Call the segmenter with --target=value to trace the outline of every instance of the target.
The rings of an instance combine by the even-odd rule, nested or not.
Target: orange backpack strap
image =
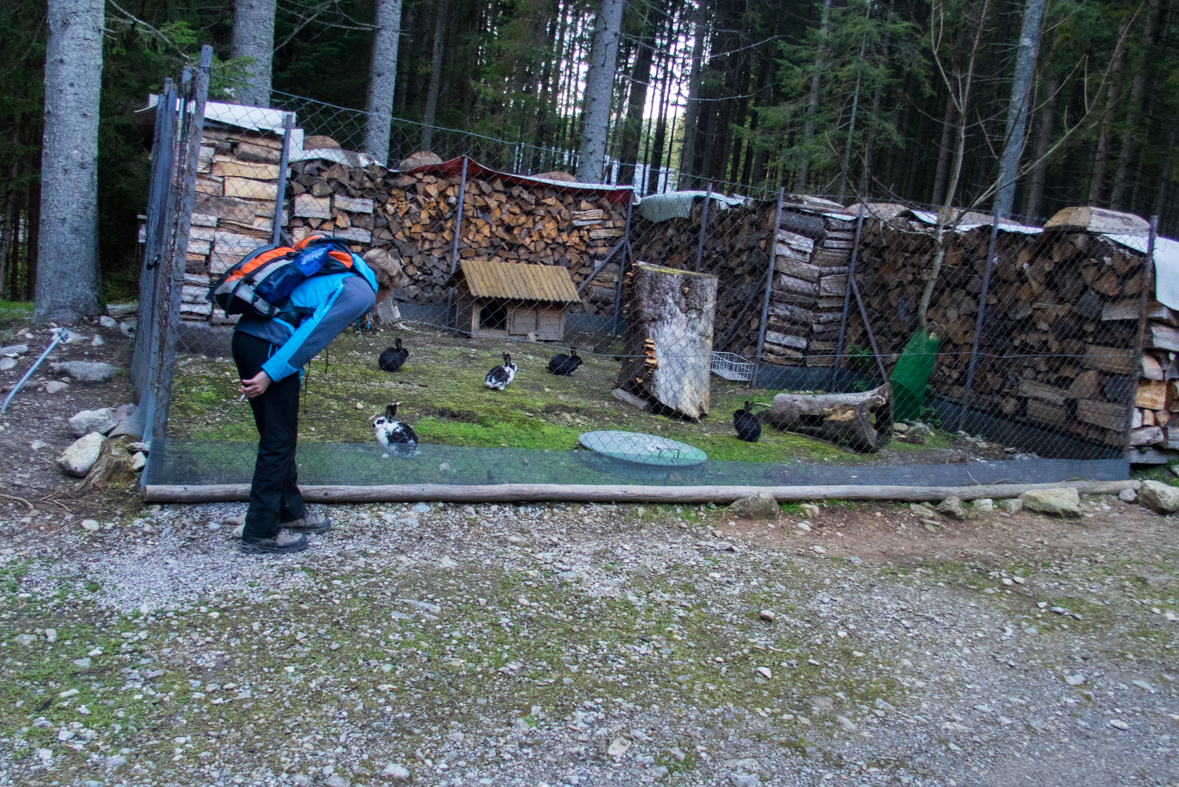
[[[352,269],[353,265],[352,256],[350,253],[338,250],[329,251],[329,256],[344,265],[346,269]]]
[[[294,244],[293,247],[296,251],[301,251],[308,245],[313,242],[323,239],[325,236],[321,234],[312,234]]]
[[[290,247],[280,246],[264,251],[245,263],[239,268],[230,272],[227,281],[233,281],[244,277],[254,271],[260,268],[272,260],[286,255],[295,250]]]

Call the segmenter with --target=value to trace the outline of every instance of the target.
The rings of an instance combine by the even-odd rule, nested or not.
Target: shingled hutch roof
[[[531,333],[538,340],[559,341],[563,338],[565,310],[568,304],[581,303],[567,268],[559,266],[511,263],[464,259],[446,284],[456,288],[456,328],[470,335],[493,335],[526,336]]]

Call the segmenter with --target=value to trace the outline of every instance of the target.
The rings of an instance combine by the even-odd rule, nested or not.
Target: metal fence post
[[[273,219],[272,240],[272,245],[278,245],[282,237],[283,214],[285,209],[285,194],[287,182],[290,150],[290,143],[294,122],[294,113],[284,113],[284,122],[283,127],[284,131],[279,174],[275,204],[275,210]]]
[[[1149,297],[1153,289],[1154,267],[1154,249],[1157,235],[1159,218],[1157,214],[1151,217],[1144,265],[1142,287],[1140,295],[1136,349],[1136,358],[1141,359],[1143,355],[1147,320],[1146,315]],[[1128,398],[1124,427],[1124,436],[1121,456],[1129,458],[1133,417],[1135,410],[1135,396],[1132,392]]]
[[[465,199],[465,188],[468,168],[469,156],[464,155],[463,160],[458,201],[458,211],[456,219],[455,233],[452,250],[452,261],[449,274],[453,275],[457,269],[459,250],[459,245]]]
[[[861,200],[859,205],[852,252],[849,263],[848,284],[845,290],[845,296],[837,342],[836,352],[829,386],[833,391],[836,383],[843,351],[852,293],[851,282],[855,275],[858,258],[858,249],[860,241],[865,210],[865,203]]]
[[[203,129],[203,118],[208,89],[212,58],[212,47],[204,44],[195,78],[191,85],[191,115],[186,101],[184,132],[180,147],[181,154],[185,157],[178,202],[172,253],[167,267],[158,272],[168,296],[168,307],[157,323],[162,330],[159,338],[163,352],[159,367],[153,427],[153,436],[160,437],[165,436],[169,409],[179,325],[179,315],[191,219],[195,201],[195,186]]]
[[[634,200],[634,194],[633,190],[629,192],[623,240],[623,247],[620,251],[619,271],[616,286],[616,299],[612,330],[613,335],[619,335],[619,330],[623,284],[623,280],[630,257],[629,253],[630,249],[629,237]]]
[[[784,186],[778,192],[774,221],[769,238],[769,260],[759,327],[759,334],[755,357],[755,378],[756,376],[756,365],[760,364],[763,352],[773,280],[775,269],[777,236],[781,219],[782,204],[784,197]]]
[[[712,184],[710,181],[707,188],[706,198],[704,203],[696,259],[695,270],[696,274],[701,272],[702,260],[709,211],[712,195]]]
[[[969,362],[958,427],[959,432],[965,430],[967,416],[969,411],[974,378],[976,372],[978,352],[985,318],[986,306],[991,275],[994,266],[995,250],[1002,214],[996,209],[993,218],[993,222],[984,269],[984,274],[976,319],[975,332]]]

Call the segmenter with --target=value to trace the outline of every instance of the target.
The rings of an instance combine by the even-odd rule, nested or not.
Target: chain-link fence
[[[247,484],[253,465],[257,433],[229,350],[235,318],[213,309],[206,297],[210,284],[249,252],[268,243],[295,243],[317,234],[344,239],[357,254],[383,248],[401,265],[397,292],[307,364],[301,383],[299,466],[302,484],[372,486],[527,484],[780,486],[824,483],[963,484],[1124,474],[1127,451],[1141,458],[1170,447],[1170,414],[1179,410],[1172,350],[1179,350],[1179,319],[1152,297],[1152,231],[1138,218],[1090,211],[1040,229],[961,212],[939,228],[937,214],[902,205],[840,205],[820,198],[728,192],[723,186],[637,197],[631,187],[574,182],[560,169],[574,164],[567,153],[394,122],[388,167],[353,149],[365,132],[366,114],[279,94],[272,109],[200,101],[200,73],[157,102],[156,154],[135,372],[136,384],[156,403],[148,486]]]

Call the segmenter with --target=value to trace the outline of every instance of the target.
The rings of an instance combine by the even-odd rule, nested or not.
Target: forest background
[[[1008,213],[1035,223],[1066,205],[1092,204],[1159,217],[1163,234],[1179,232],[1175,158],[1179,70],[1174,0],[610,0],[278,0],[273,16],[272,90],[360,110],[371,105],[375,44],[393,12],[399,20],[391,109],[392,117],[555,150],[575,173],[585,146],[587,95],[593,95],[594,32],[620,10],[605,135],[603,180],[635,184],[640,194],[713,185],[720,191],[766,196],[779,188],[841,200],[866,199],[991,208],[1015,112],[1026,120]],[[197,59],[202,42],[215,50],[213,95],[224,101],[245,95],[238,81],[257,73],[257,60],[234,55],[235,26],[260,24],[239,10],[254,0],[142,0],[124,7],[107,0],[104,11],[97,172],[99,257],[105,298],[123,298],[135,290],[140,265],[136,216],[146,205],[150,139],[133,118],[150,93]],[[45,0],[10,0],[0,23],[0,297],[27,301],[34,294],[40,224],[47,15]],[[1021,50],[1033,54],[1024,92],[1016,75]],[[1043,18],[1029,39],[1028,14]]]

